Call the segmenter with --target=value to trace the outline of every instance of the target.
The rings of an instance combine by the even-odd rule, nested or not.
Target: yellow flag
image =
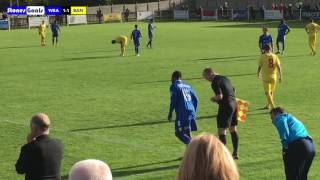
[[[237,117],[238,121],[245,122],[247,118],[247,114],[249,110],[249,102],[241,99],[236,98],[238,99],[236,99],[237,101]]]

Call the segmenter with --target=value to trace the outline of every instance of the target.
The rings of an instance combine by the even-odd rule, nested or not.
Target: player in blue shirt
[[[60,32],[61,34],[60,28],[56,20],[55,20],[53,24],[51,24],[52,38],[52,44],[54,45],[56,41],[56,45],[58,45],[58,39]]]
[[[264,27],[262,29],[263,34],[259,37],[259,47],[262,54],[264,53],[264,52],[263,48],[267,45],[270,45],[273,51],[273,42],[271,34],[268,33],[268,28]]]
[[[131,39],[132,39],[134,43],[136,56],[140,56],[140,38],[142,38],[142,36],[140,30],[138,30],[138,25],[135,25],[135,29],[132,31],[131,35]]]
[[[191,140],[191,131],[197,131],[196,119],[196,115],[198,104],[198,99],[196,95],[191,86],[185,83],[181,80],[181,76],[182,76],[180,71],[174,71],[172,75],[172,84],[170,88],[171,98],[170,107],[168,116],[168,120],[172,120],[172,114],[174,109],[176,114],[175,127],[175,136],[185,144],[189,144]]]
[[[152,41],[153,39],[155,26],[153,24],[153,19],[151,19],[148,24],[148,34],[149,40],[147,46],[147,47],[152,48]]]
[[[284,20],[281,20],[281,21],[278,27],[278,34],[276,43],[277,47],[277,54],[281,53],[280,52],[279,44],[282,43],[282,49],[281,54],[283,54],[285,49],[285,37],[290,31],[290,27],[286,24]]]
[[[280,107],[278,107],[271,110],[270,114],[271,116],[272,122],[277,129],[280,137],[283,149],[283,158],[285,166],[285,172],[287,180],[307,180],[307,175],[310,167],[315,156],[315,146],[312,139],[309,135],[304,125],[298,120],[290,114],[286,113],[284,109]]]

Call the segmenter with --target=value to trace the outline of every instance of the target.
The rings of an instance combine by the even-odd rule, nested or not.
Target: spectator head
[[[75,164],[74,164],[69,173],[69,180],[112,180],[112,176],[111,171],[108,165],[102,161],[99,160],[90,159],[86,160],[80,161]]]
[[[114,44],[116,43],[116,40],[112,40],[111,43]]]
[[[31,129],[32,132],[37,135],[48,134],[49,134],[50,120],[48,116],[46,114],[42,113],[36,113],[31,119],[30,125]]]
[[[262,30],[263,34],[267,34],[268,32],[268,28],[267,27],[263,27]]]
[[[208,67],[204,69],[202,73],[203,78],[208,81],[212,81],[213,79],[216,74],[211,67]]]
[[[278,115],[286,113],[285,109],[281,107],[275,107],[277,108],[273,108],[270,112],[270,115],[272,120],[276,120],[275,119]]]
[[[190,180],[194,179],[209,180],[239,180],[239,174],[235,163],[230,153],[224,145],[215,136],[208,134],[203,134],[193,138],[191,142],[188,146],[186,150],[179,169],[177,180]]]
[[[174,71],[172,74],[172,78],[171,79],[172,83],[175,83],[175,81],[180,80],[182,77],[182,75],[180,71]]]

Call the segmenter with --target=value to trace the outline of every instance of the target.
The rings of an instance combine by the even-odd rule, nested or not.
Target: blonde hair
[[[112,176],[111,171],[108,165],[102,161],[93,159],[87,159],[89,160],[84,160],[80,161],[75,164],[74,164],[69,173],[69,180],[112,180]]]
[[[227,149],[215,136],[208,134],[203,134],[193,138],[191,142],[188,146],[186,150],[178,172],[177,180],[239,180],[239,174],[235,163],[230,153]]]

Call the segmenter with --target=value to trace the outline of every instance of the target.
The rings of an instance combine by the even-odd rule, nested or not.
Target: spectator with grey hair
[[[108,165],[102,161],[93,159],[87,159],[89,160],[84,160],[80,161],[75,164],[74,164],[69,173],[69,180],[112,180],[112,174],[110,169]]]
[[[31,131],[27,137],[27,144],[22,146],[19,158],[15,165],[17,173],[21,174],[25,174],[25,180],[61,180],[60,171],[61,162],[63,158],[63,145],[60,140],[54,139],[49,138],[50,119],[46,114],[42,113],[38,113],[31,118],[30,127]]]

